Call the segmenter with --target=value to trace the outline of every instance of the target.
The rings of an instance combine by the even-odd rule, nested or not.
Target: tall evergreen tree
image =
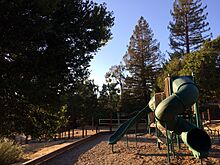
[[[168,28],[170,31],[170,45],[171,49],[175,52],[183,53],[184,54],[196,50],[201,46],[204,41],[208,39],[211,35],[206,33],[210,30],[209,25],[209,24],[206,20],[208,13],[205,13],[205,8],[206,10],[207,6],[206,4],[203,8],[201,0],[178,0],[180,1],[175,1],[173,7],[173,11],[171,11],[171,14],[173,18],[173,21],[170,21]]]
[[[128,76],[125,81],[125,93],[129,93],[129,95],[133,97],[131,99],[137,103],[137,105],[142,107],[148,103],[150,96],[150,94],[152,90],[155,83],[155,79],[157,74],[159,61],[159,54],[160,56],[159,49],[159,44],[156,39],[152,39],[154,35],[147,22],[143,17],[140,17],[140,18],[130,39],[130,41],[127,52],[123,58],[125,63],[125,67],[128,72]],[[139,108],[141,107],[136,107]]]

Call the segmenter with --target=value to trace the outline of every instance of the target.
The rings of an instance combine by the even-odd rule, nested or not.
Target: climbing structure
[[[189,121],[182,118],[182,114],[192,107],[196,102],[198,98],[199,94],[198,88],[193,81],[192,77],[186,76],[184,77],[176,77],[172,78],[170,85],[170,89],[172,94],[165,99],[156,107],[155,112],[155,118],[162,126],[168,130],[173,132],[181,137],[183,142],[186,144],[193,153],[196,158],[200,158],[207,157],[211,147],[211,142],[210,138],[206,132],[200,128],[199,122],[193,123]]]
[[[123,136],[144,114],[149,113],[153,111],[155,115],[155,119],[156,123],[164,127],[166,131],[165,135],[167,138],[168,154],[169,152],[169,146],[168,133],[174,134],[178,137],[181,137],[182,140],[188,147],[193,153],[194,157],[198,158],[202,158],[207,157],[209,152],[211,148],[211,142],[210,138],[206,132],[201,128],[201,124],[198,115],[199,114],[197,104],[196,104],[199,95],[199,91],[196,85],[193,80],[193,76],[183,76],[179,77],[175,77],[169,78],[169,83],[166,84],[165,88],[169,88],[165,92],[167,97],[158,104],[156,104],[155,96],[150,100],[149,104],[136,115],[121,125],[115,133],[111,136],[109,140],[109,144],[116,144],[118,140],[120,140]],[[195,119],[193,123],[193,120],[185,119],[183,116],[183,114],[190,110],[194,104],[195,117],[192,119]],[[169,153],[168,156],[169,159]]]

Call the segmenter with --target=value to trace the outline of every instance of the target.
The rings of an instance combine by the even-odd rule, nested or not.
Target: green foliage
[[[193,72],[194,74],[196,79],[196,83],[198,84],[200,91],[200,96],[201,100],[212,100],[218,98],[219,98],[220,90],[219,82],[220,78],[220,37],[219,37],[215,39],[215,40],[204,43],[200,50],[196,51],[185,56],[181,59],[177,58],[179,57],[174,57],[168,62],[164,65],[162,74],[157,80],[158,85],[163,89],[164,84],[164,80],[168,75],[173,76],[177,76],[192,75]]]
[[[107,84],[103,84],[102,89],[100,92],[99,101],[99,106],[102,107],[102,111],[106,111],[104,113],[110,115],[114,112],[116,112],[120,110],[120,98],[119,93],[120,89],[118,87],[118,83],[112,82],[107,82]]]
[[[0,139],[0,164],[3,165],[8,165],[14,163],[18,161],[22,158],[23,154],[23,152],[22,147],[16,144],[12,141],[8,139],[4,138],[5,139]]]
[[[121,61],[119,65],[115,65],[110,68],[109,70],[110,71],[106,73],[105,77],[107,81],[111,83],[115,83],[119,85],[120,87],[120,92],[123,93],[123,84],[125,79],[125,75],[124,70],[125,72],[125,67],[122,63]]]
[[[184,66],[182,70],[181,70],[179,74],[182,75],[190,75],[190,73],[194,72],[196,79],[197,82],[201,91],[201,97],[203,97],[203,101],[205,99],[211,100],[217,97],[219,97],[220,91],[219,83],[220,77],[219,56],[220,58],[220,37],[218,37],[218,38],[210,42],[206,42],[200,50],[191,54],[184,59]]]
[[[173,55],[173,58],[169,61],[165,63],[162,70],[160,74],[160,76],[158,76],[156,81],[158,88],[159,86],[160,91],[164,89],[164,82],[165,78],[169,75],[170,76],[175,76],[179,75],[179,71],[183,68],[183,60],[179,59],[179,57],[178,56],[174,57]]]
[[[124,91],[124,87],[125,75],[124,70],[125,72],[125,67],[122,63],[122,62],[118,65],[116,65],[112,66],[106,74],[105,77],[107,84],[108,85],[103,85],[103,86],[102,90],[106,91],[108,96],[107,97],[111,99],[109,101],[108,99],[108,104],[112,104],[107,106],[111,108],[109,108],[111,112],[117,111],[121,111],[122,109],[122,103],[123,101],[122,94]],[[103,94],[103,91],[102,92]]]
[[[0,121],[2,124],[0,130],[0,134],[10,135],[16,132],[23,132],[27,134],[31,132],[29,126],[33,126],[32,136],[34,131],[39,131],[44,134],[51,125],[56,125],[55,120],[59,121],[63,119],[59,114],[66,102],[61,102],[61,97],[65,96],[68,91],[89,76],[89,70],[88,72],[89,63],[93,57],[95,52],[111,38],[111,34],[110,29],[113,25],[113,20],[112,13],[107,10],[105,4],[99,5],[88,0],[84,1],[80,0],[75,1],[71,0],[39,0],[30,1],[25,0],[0,1],[0,38],[0,110],[1,114]],[[40,128],[35,130],[35,126]]]
[[[206,6],[202,7],[202,1],[200,0],[194,0],[190,1],[186,1],[182,2],[182,5],[177,4],[175,0],[173,7],[173,11],[171,11],[171,14],[174,20],[170,22],[168,27],[170,31],[170,46],[174,51],[175,52],[182,54],[189,53],[192,51],[197,50],[201,47],[202,43],[209,38],[210,38],[210,35],[206,33],[211,29],[207,27],[210,25],[206,21],[206,20],[208,13],[204,13],[205,9],[208,7]]]
[[[94,83],[94,81],[89,80],[85,80],[84,82],[77,84],[76,88],[75,88],[70,91],[72,92],[68,94],[68,114],[70,117],[70,122],[72,122],[75,126],[76,124],[76,120],[78,120],[79,121],[81,126],[83,126],[86,124],[91,124],[91,120],[96,117],[97,105],[97,98],[98,88]]]
[[[67,112],[67,105],[63,105],[65,106],[61,106],[59,110],[53,109],[52,109],[49,107],[33,107],[32,106],[31,111],[27,112],[29,113],[26,120],[24,117],[26,123],[23,124],[29,124],[23,128],[22,131],[26,133],[26,135],[31,135],[32,138],[51,137],[58,131],[61,127],[66,125],[68,121]],[[21,127],[22,129],[22,124]]]

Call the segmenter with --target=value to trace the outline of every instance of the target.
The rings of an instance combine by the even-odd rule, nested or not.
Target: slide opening
[[[193,129],[189,131],[187,135],[187,141],[190,146],[195,150],[201,152],[201,151],[206,152],[208,152],[211,148],[211,140],[207,133],[204,131],[200,129]]]

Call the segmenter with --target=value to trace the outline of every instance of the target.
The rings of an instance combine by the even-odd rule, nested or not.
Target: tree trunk
[[[186,39],[186,53],[189,54],[190,53],[189,40],[189,33],[188,29],[189,31],[188,27],[189,29],[188,24],[188,18],[186,13],[185,17],[186,21],[186,25],[185,29],[186,37],[185,35]]]

